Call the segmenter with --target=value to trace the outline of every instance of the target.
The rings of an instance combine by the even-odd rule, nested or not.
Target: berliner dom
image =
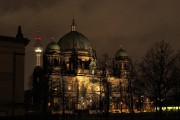
[[[34,109],[40,111],[46,109],[50,112],[54,114],[56,113],[61,114],[67,112],[73,112],[77,110],[87,110],[91,113],[112,112],[118,111],[119,113],[124,112],[129,112],[129,95],[128,91],[129,81],[131,74],[131,60],[127,54],[127,52],[121,48],[115,53],[112,62],[112,67],[108,67],[106,62],[100,67],[98,66],[98,62],[95,49],[93,47],[87,37],[86,37],[81,33],[77,31],[77,27],[73,19],[70,32],[64,35],[57,43],[53,40],[48,44],[44,50],[43,57],[43,65],[35,68],[33,74],[33,82],[34,80],[33,88]]]

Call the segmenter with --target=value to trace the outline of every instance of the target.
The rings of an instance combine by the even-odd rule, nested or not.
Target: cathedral
[[[77,31],[76,26],[73,19],[70,32],[64,35],[57,43],[53,41],[48,44],[44,50],[41,44],[41,39],[37,37],[35,43],[34,50],[36,54],[36,66],[33,72],[33,103],[34,109],[39,110],[45,109],[53,113],[59,113],[71,111],[76,110],[87,110],[95,113],[106,112],[116,112],[120,113],[125,112],[129,112],[130,100],[130,94],[129,85],[131,77],[131,60],[128,56],[125,50],[121,48],[116,52],[112,61],[112,65],[110,68],[107,64],[105,59],[100,66],[98,65],[99,61],[97,59],[96,52],[87,37]],[[41,59],[42,59],[43,63],[41,66]]]

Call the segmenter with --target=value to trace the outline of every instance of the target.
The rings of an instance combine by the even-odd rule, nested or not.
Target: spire
[[[21,31],[21,26],[18,26],[18,30],[17,33],[16,38],[23,38],[22,29]]]
[[[76,31],[76,27],[75,20],[73,17],[71,28],[71,31]]]

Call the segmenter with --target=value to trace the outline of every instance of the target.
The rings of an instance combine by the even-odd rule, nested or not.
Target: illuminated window
[[[49,101],[48,106],[50,106],[51,105]]]
[[[54,60],[54,66],[58,66],[58,61],[55,57]]]
[[[69,63],[66,64],[66,69],[69,70]]]
[[[71,86],[68,86],[68,90],[71,90]]]

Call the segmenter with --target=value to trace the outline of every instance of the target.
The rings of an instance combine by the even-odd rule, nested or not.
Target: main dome
[[[79,51],[83,50],[81,51],[89,51],[90,47],[91,49],[92,47],[88,39],[82,34],[76,31],[72,31],[70,32],[65,35],[58,41],[58,45],[59,45],[62,52],[69,51],[70,51],[74,48],[72,47],[77,47],[75,48]]]
[[[76,27],[74,19],[73,18],[73,22],[71,26],[71,31],[65,35],[58,41],[58,45],[59,45],[62,52],[71,51],[75,48],[79,51],[90,51],[88,50],[92,49],[92,45],[91,45],[89,40],[82,34],[76,31]]]

